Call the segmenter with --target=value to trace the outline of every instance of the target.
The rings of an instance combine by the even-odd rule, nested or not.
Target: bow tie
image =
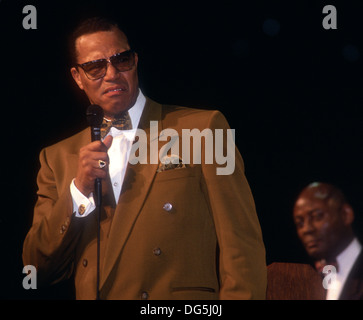
[[[113,120],[109,120],[105,118],[104,118],[102,123],[101,126],[101,137],[102,139],[107,135],[111,128],[112,127],[114,127],[119,130],[128,130],[132,129],[132,126],[131,119],[128,112],[126,112],[122,114],[120,118]]]

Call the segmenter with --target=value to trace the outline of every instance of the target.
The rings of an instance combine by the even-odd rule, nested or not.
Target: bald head
[[[308,254],[315,259],[329,258],[334,257],[346,247],[353,238],[352,223],[354,219],[354,215],[352,207],[347,202],[345,197],[341,190],[335,186],[327,183],[315,182],[310,184],[301,191],[295,203],[293,211],[294,221],[297,229],[297,233]]]
[[[329,206],[338,207],[346,203],[346,199],[344,195],[340,189],[335,186],[331,184],[320,182],[313,182],[303,189],[299,195],[295,205],[299,205],[299,201],[304,201],[305,199],[309,199],[312,201],[316,200],[317,201],[321,201],[325,202]]]

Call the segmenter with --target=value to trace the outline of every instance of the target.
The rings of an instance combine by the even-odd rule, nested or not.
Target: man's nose
[[[121,72],[120,72],[109,62],[107,65],[106,73],[104,77],[104,80],[107,81],[111,81],[118,78],[120,76]]]
[[[302,227],[301,231],[303,234],[307,234],[312,233],[315,229],[315,228],[311,220],[312,219],[306,219],[304,222],[303,226]]]

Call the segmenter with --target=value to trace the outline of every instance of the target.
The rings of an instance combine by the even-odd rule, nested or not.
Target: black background
[[[309,261],[297,238],[291,215],[294,200],[300,190],[312,181],[325,181],[338,185],[344,192],[355,209],[356,219],[354,227],[361,239],[363,222],[362,171],[362,102],[363,6],[361,1],[234,1],[205,2],[171,1],[167,2],[111,1],[18,1],[0,0],[1,72],[0,99],[3,123],[1,168],[2,178],[2,207],[0,221],[1,274],[3,278],[0,297],[14,299],[62,297],[62,289],[35,294],[22,289],[22,243],[31,223],[33,207],[36,199],[36,175],[39,168],[38,156],[41,149],[85,128],[85,110],[88,104],[71,77],[66,54],[67,36],[79,19],[91,15],[108,15],[118,21],[139,56],[139,72],[140,86],[144,94],[159,102],[195,107],[221,110],[236,133],[236,142],[245,162],[246,174],[253,192],[264,237],[268,264],[275,261],[302,262]],[[336,5],[338,30],[325,30],[322,25],[324,5]],[[25,30],[22,25],[25,15],[21,12],[26,4],[33,4],[37,10],[37,30]],[[279,28],[268,27],[271,20]]]

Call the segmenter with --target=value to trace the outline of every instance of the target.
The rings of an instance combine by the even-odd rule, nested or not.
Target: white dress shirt
[[[338,264],[338,271],[336,275],[335,281],[332,282],[327,292],[326,300],[338,300],[348,276],[355,262],[361,251],[362,247],[357,238],[354,238],[348,246],[338,255],[336,259]]]
[[[145,105],[146,99],[140,90],[136,101],[133,107],[128,110],[132,125],[132,130],[122,130],[112,127],[105,138],[109,135],[113,136],[112,144],[108,150],[109,164],[109,173],[115,199],[117,205],[119,198],[125,174],[132,145],[134,140],[137,128]],[[76,217],[85,217],[96,208],[94,198],[92,193],[87,197],[80,192],[76,187],[73,179],[70,186],[70,190],[73,202],[73,211]],[[82,211],[78,209],[82,207]]]

